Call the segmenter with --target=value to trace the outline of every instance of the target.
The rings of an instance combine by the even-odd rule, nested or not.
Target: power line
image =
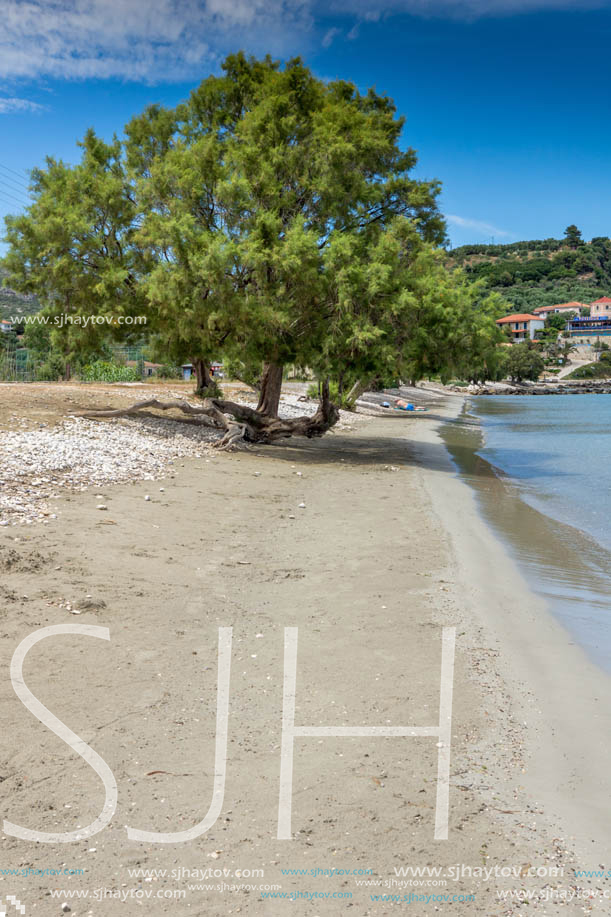
[[[2,198],[5,203],[9,203],[12,207],[14,203],[7,198],[9,197],[5,197],[3,192],[0,189],[0,198]],[[17,200],[15,197],[12,201],[16,201],[19,205],[21,209],[21,210],[25,209],[25,205]]]
[[[25,206],[24,198],[18,198],[15,194],[11,193],[13,189],[0,183],[0,191],[2,194],[11,198],[15,201]]]
[[[5,175],[0,172],[0,182],[1,182],[20,194],[23,194],[25,189],[27,192],[27,188],[25,186],[21,186],[16,182],[12,179]]]
[[[24,187],[28,187],[23,181],[24,175],[1,163],[0,164],[0,168],[12,174],[18,178],[24,185]]]
[[[0,172],[0,185],[4,185],[8,190],[23,197],[29,196],[30,192],[26,189],[19,186],[15,183],[13,184],[9,178]]]

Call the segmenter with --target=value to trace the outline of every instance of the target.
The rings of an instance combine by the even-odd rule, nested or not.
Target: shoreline
[[[603,803],[611,789],[609,771],[611,708],[609,697],[610,679],[574,641],[567,627],[555,617],[548,603],[534,592],[508,550],[482,515],[474,489],[457,470],[453,483],[440,473],[426,483],[434,510],[449,535],[455,558],[454,574],[461,585],[462,601],[470,608],[485,640],[495,648],[499,668],[526,729],[529,766],[523,780],[534,803],[543,802],[545,821],[553,833],[562,826],[567,844],[573,846],[587,870],[608,866],[611,834]],[[441,437],[439,426],[435,435]]]
[[[486,523],[500,540],[521,571],[530,588],[544,600],[553,617],[567,629],[593,662],[607,673],[611,673],[611,629],[608,618],[611,583],[608,576],[609,552],[596,538],[594,534],[560,519],[558,509],[554,512],[534,498],[532,481],[526,484],[507,467],[500,468],[481,452],[485,449],[486,416],[482,419],[468,399],[459,421],[442,426],[441,434],[461,477],[475,491],[478,509]]]

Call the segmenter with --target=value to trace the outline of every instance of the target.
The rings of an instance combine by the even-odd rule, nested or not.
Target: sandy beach
[[[609,913],[600,880],[576,880],[573,870],[606,868],[610,839],[606,816],[609,707],[607,678],[592,666],[532,593],[478,514],[474,496],[456,474],[437,430],[441,421],[457,416],[462,398],[435,403],[427,415],[362,418],[317,442],[294,441],[249,452],[178,457],[161,478],[60,493],[51,522],[0,528],[0,571],[2,579],[2,747],[0,771],[3,817],[14,824],[45,832],[73,832],[97,819],[104,802],[103,786],[93,770],[24,708],[9,680],[9,663],[20,641],[44,626],[74,624],[109,628],[108,643],[71,633],[39,642],[24,660],[25,683],[39,700],[104,759],[119,786],[116,815],[97,836],[71,843],[37,843],[2,834],[2,893],[16,895],[33,914],[57,915],[66,902],[74,915],[145,914],[361,915],[398,913],[481,915]],[[435,737],[310,737],[295,739],[291,841],[277,839],[283,706],[284,628],[298,628],[296,723],[312,726],[431,726],[439,721],[442,628],[456,628],[448,840],[434,840],[438,751]],[[194,840],[160,844],[130,840],[125,828],[166,833],[189,830],[204,818],[213,798],[219,628],[232,628],[226,780],[220,815],[210,829]],[[521,888],[533,892],[527,906],[507,895]]]

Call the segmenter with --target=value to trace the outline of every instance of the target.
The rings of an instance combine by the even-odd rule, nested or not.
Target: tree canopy
[[[90,129],[81,144],[81,161],[73,167],[51,159],[33,175],[34,203],[24,215],[7,219],[9,253],[4,262],[12,287],[36,294],[49,312],[109,316],[111,333],[125,334],[119,316],[145,314],[149,334],[166,361],[191,361],[201,368],[222,354],[251,373],[263,370],[259,413],[276,416],[283,364],[294,363],[311,367],[319,377],[353,385],[357,380],[416,378],[435,373],[445,376],[477,363],[483,372],[499,337],[493,320],[504,311],[499,299],[444,264],[445,225],[437,206],[440,182],[413,178],[416,152],[400,144],[404,123],[391,100],[370,90],[363,94],[349,81],[322,82],[297,58],[282,67],[270,58],[258,60],[239,54],[228,56],[221,75],[207,78],[174,110],[151,106],[127,124],[124,139],[105,143]],[[63,330],[66,349],[99,345],[100,325]],[[208,382],[203,369],[198,380],[203,388]]]
[[[523,342],[512,345],[509,349],[505,359],[505,363],[504,368],[507,375],[511,380],[519,383],[525,380],[531,380],[536,381],[544,369],[544,362],[543,358],[537,349],[529,342]]]

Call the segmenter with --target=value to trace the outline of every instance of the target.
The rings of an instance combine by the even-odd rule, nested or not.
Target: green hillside
[[[4,274],[0,270],[0,319],[8,319],[12,316],[20,314],[27,315],[33,314],[39,311],[40,307],[39,303],[35,296],[22,294],[3,286]]]
[[[462,266],[473,279],[484,279],[490,289],[500,293],[519,311],[531,311],[536,307],[570,301],[590,302],[602,296],[611,295],[611,238],[597,237],[588,242],[583,242],[577,227],[568,227],[564,239],[531,240],[502,245],[468,245],[457,248],[448,253],[450,262]]]

